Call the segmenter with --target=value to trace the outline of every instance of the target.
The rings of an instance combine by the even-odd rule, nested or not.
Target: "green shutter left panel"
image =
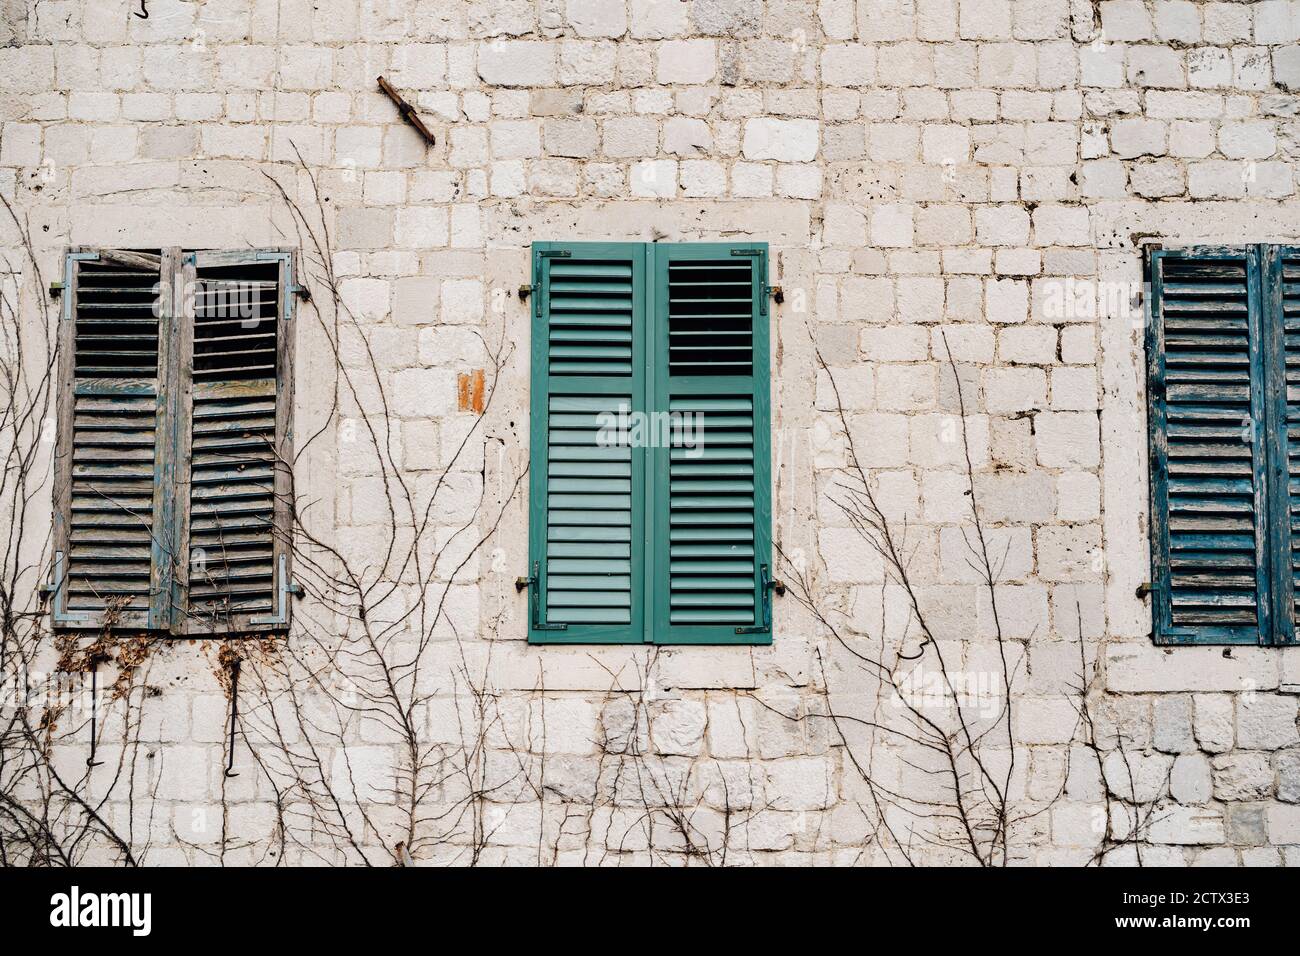
[[[769,324],[766,244],[657,244],[650,249],[654,264],[651,291],[653,322],[649,332],[653,371],[650,409],[658,416],[660,440],[647,451],[652,457],[650,495],[652,626],[648,639],[660,644],[769,644],[773,638],[770,601],[771,545]]]
[[[639,643],[644,630],[644,449],[630,443],[625,429],[645,407],[645,264],[641,243],[536,243],[533,247],[533,274],[529,572],[535,579],[529,601],[529,641],[535,643]]]

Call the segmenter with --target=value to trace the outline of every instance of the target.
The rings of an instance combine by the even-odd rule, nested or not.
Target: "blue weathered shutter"
[[[642,576],[644,564],[644,451],[609,426],[629,423],[645,406],[644,302],[645,298],[645,254],[641,244],[540,243],[533,245],[533,291],[530,504],[530,640],[536,642],[617,643],[642,641],[644,614]]]
[[[291,255],[281,252],[198,252],[185,257],[185,286],[192,294],[183,318],[180,409],[181,433],[178,478],[184,491],[180,536],[187,561],[180,599],[186,610],[185,633],[202,634],[274,630],[288,625],[292,447],[291,428],[292,397],[291,338],[292,290]]]
[[[171,287],[165,279],[167,256],[156,252],[104,250],[71,252],[67,257],[60,340],[60,382],[55,492],[55,539],[52,621],[56,627],[87,628],[159,629],[169,627],[173,549],[169,516],[172,490],[167,472],[169,411],[164,388],[172,313]]]
[[[767,245],[698,243],[653,246],[654,381],[650,405],[669,447],[652,447],[651,512],[653,516],[653,640],[660,643],[689,644],[771,643],[772,637],[770,602],[771,520],[767,257]]]
[[[1300,247],[1263,246],[1259,250],[1262,291],[1261,326],[1263,330],[1268,429],[1266,443],[1269,460],[1270,550],[1272,557],[1273,618],[1271,639],[1264,642],[1282,645],[1296,643],[1297,596],[1300,592],[1296,579],[1300,566]]]
[[[1272,633],[1266,456],[1266,388],[1258,249],[1215,249],[1153,251],[1150,262],[1151,312],[1148,341],[1152,485],[1153,600],[1156,641],[1163,643],[1257,643]]]

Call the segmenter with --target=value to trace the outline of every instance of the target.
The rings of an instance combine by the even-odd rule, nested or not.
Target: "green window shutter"
[[[60,336],[52,616],[55,627],[97,629],[108,625],[129,629],[164,629],[170,626],[173,541],[169,520],[171,488],[164,466],[170,455],[170,414],[163,385],[168,367],[173,310],[171,283],[166,280],[172,259],[156,252],[101,250],[71,252],[66,259]]]
[[[641,243],[538,243],[533,245],[533,285],[530,499],[530,641],[561,643],[623,643],[641,640],[644,626],[644,449],[630,445],[609,428],[645,409],[645,253]]]
[[[671,441],[653,446],[648,512],[653,516],[652,622],[649,639],[662,644],[747,644],[772,642],[770,593],[771,529],[769,371],[766,244],[698,244],[653,245],[652,315],[653,379],[649,407],[665,423]]]
[[[180,553],[186,557],[177,600],[186,611],[182,633],[197,635],[284,629],[289,623],[292,436],[292,256],[286,252],[198,252],[185,256],[183,269],[189,297],[182,314],[177,479],[181,491]]]
[[[1269,583],[1271,557],[1266,473],[1268,409],[1259,248],[1154,251],[1150,258],[1151,304],[1148,343],[1152,486],[1152,525],[1154,634],[1158,643],[1254,644],[1271,639],[1274,611]]]

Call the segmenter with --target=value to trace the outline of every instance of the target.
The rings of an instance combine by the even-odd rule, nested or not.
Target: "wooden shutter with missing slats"
[[[644,616],[644,450],[620,438],[619,427],[645,408],[645,254],[641,244],[540,243],[533,246],[533,285],[530,520],[530,641],[564,643],[619,643],[642,640]]]
[[[175,549],[169,526],[172,487],[165,463],[169,460],[171,411],[167,399],[166,379],[170,360],[173,290],[165,280],[168,255],[155,252],[75,251],[67,255],[61,328],[55,495],[55,547],[53,577],[53,623],[58,627],[99,629],[106,627],[161,629],[169,626]]]
[[[289,252],[189,253],[171,249],[154,252],[110,250],[75,251],[68,256],[61,337],[52,618],[57,627],[146,629],[194,636],[284,629],[287,625],[290,584],[292,349],[292,256]]]
[[[234,253],[198,252],[185,257],[186,287],[193,291],[182,317],[184,347],[180,363],[181,454],[178,475],[182,498],[187,504],[179,531],[187,561],[179,587],[185,612],[184,633],[244,632],[282,628],[288,624],[289,559],[292,374],[290,318],[292,302],[291,256],[286,253]]]

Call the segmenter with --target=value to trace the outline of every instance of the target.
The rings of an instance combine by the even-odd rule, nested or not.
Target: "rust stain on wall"
[[[470,373],[460,373],[458,377],[458,410],[463,411],[472,411],[478,414],[482,414],[485,406],[485,378],[483,369],[478,369]]]

